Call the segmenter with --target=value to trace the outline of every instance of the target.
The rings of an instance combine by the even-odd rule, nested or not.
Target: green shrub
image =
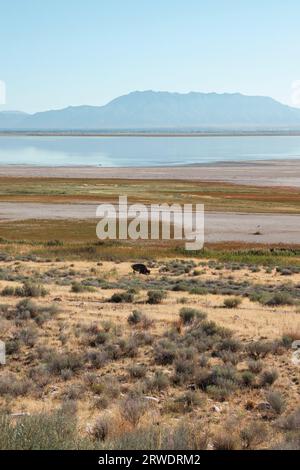
[[[60,410],[47,414],[43,413],[31,416],[21,417],[16,421],[7,416],[0,416],[0,448],[3,450],[42,450],[83,449],[92,448],[92,444],[86,439],[81,436],[77,435],[76,428],[76,415],[73,413],[68,413],[62,410]]]
[[[285,292],[276,292],[274,295],[263,300],[264,305],[271,306],[273,306],[294,305],[295,303],[293,297],[289,294]]]
[[[194,374],[195,370],[195,364],[194,360],[193,360],[180,357],[174,361],[175,374],[173,378],[173,382],[177,385],[181,385],[189,381],[190,381]]]
[[[165,291],[161,290],[151,290],[147,292],[148,299],[147,297],[147,303],[152,304],[160,304],[165,299],[167,295]]]
[[[186,392],[185,392],[178,397],[175,401],[177,403],[181,405],[182,405],[182,409],[179,411],[186,412],[191,412],[195,407],[200,406],[203,402],[204,401],[202,396],[201,395],[198,391],[194,391],[190,390]]]
[[[79,369],[83,366],[83,356],[79,354],[75,353],[56,353],[49,355],[47,362],[47,368],[49,372],[55,375],[60,375],[63,370],[68,369],[72,371],[75,371]]]
[[[42,297],[46,296],[48,292],[47,291],[42,285],[33,283],[34,282],[29,281],[25,281],[22,287],[17,287],[15,290],[15,295],[23,297]]]
[[[92,367],[99,369],[105,366],[108,360],[108,355],[106,351],[99,351],[91,350],[86,353],[86,360],[91,363]]]
[[[261,372],[263,368],[263,362],[260,360],[250,360],[248,361],[248,365],[249,371],[250,371],[255,374],[257,374]]]
[[[1,295],[4,296],[14,296],[15,294],[15,288],[11,286],[7,286],[1,291]]]
[[[241,378],[242,384],[245,386],[250,387],[254,384],[255,380],[255,375],[250,371],[244,371],[243,373],[242,371]]]
[[[33,388],[33,383],[25,378],[20,378],[13,373],[7,372],[0,376],[0,396],[10,396],[14,397],[27,395]]]
[[[234,338],[226,338],[217,344],[217,350],[220,351],[227,351],[235,353],[236,352],[240,351],[242,347],[242,345],[240,341]]]
[[[181,308],[179,314],[181,320],[185,325],[191,323],[196,319],[200,321],[205,319],[207,315],[199,310],[198,309],[190,308]]]
[[[284,410],[285,406],[285,402],[281,394],[277,391],[271,391],[266,395],[267,401],[270,405],[273,411],[277,414],[281,414]]]
[[[259,341],[253,341],[247,345],[246,350],[248,352],[249,356],[253,358],[254,359],[263,358],[273,351],[275,345],[271,342]]]
[[[82,284],[78,282],[74,282],[72,283],[71,292],[76,293],[91,292],[95,292],[96,290],[94,287],[87,285]]]
[[[240,446],[240,441],[238,437],[235,433],[231,433],[224,431],[220,431],[219,433],[214,436],[213,442],[213,446],[214,450],[230,451],[234,450],[238,450]]]
[[[129,366],[128,371],[131,377],[134,378],[144,378],[146,374],[147,369],[146,368],[144,365],[136,364],[137,365],[133,365]]]
[[[58,308],[55,304],[45,305],[39,305],[30,299],[27,298],[20,301],[16,306],[16,311],[11,313],[18,319],[23,320],[32,319],[39,325],[43,324],[45,321],[49,320],[58,312]]]
[[[277,426],[281,429],[287,431],[300,431],[300,407],[288,415],[280,418],[279,422],[278,420]]]
[[[278,372],[274,369],[270,370],[266,370],[262,372],[260,379],[260,385],[262,386],[271,385],[277,380],[278,376]]]
[[[231,309],[236,308],[240,305],[242,301],[241,298],[237,297],[233,297],[231,298],[226,298],[224,301],[224,307],[227,308]]]
[[[156,363],[160,365],[165,365],[172,364],[176,356],[176,349],[175,345],[171,342],[165,340],[161,340],[155,345],[154,352],[154,358]]]
[[[218,357],[225,363],[229,363],[233,365],[237,365],[240,361],[240,356],[237,354],[233,352],[225,350],[221,350],[216,352],[217,357]]]
[[[124,292],[122,293],[114,293],[111,297],[109,301],[113,303],[132,303],[134,300],[134,294],[130,292]]]
[[[142,312],[138,310],[134,310],[128,317],[127,320],[130,325],[135,325],[141,322],[143,317],[143,316]]]
[[[164,390],[168,388],[170,383],[169,377],[163,372],[159,370],[154,372],[154,376],[150,379],[146,381],[145,386],[147,390],[151,392],[156,391],[160,391]]]

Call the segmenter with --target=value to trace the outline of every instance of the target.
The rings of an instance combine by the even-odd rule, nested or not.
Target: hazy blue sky
[[[18,109],[30,112],[81,104],[100,105],[119,95],[135,90],[153,89],[184,92],[193,91],[241,92],[247,94],[269,95],[283,102],[291,104],[292,83],[300,79],[300,0],[294,0],[59,0],[0,0],[0,79],[6,82],[7,104],[0,109]],[[294,87],[294,104],[300,104],[300,81]]]

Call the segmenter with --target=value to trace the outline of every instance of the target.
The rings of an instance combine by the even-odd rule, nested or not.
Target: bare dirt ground
[[[0,167],[0,177],[24,177],[83,178],[112,178],[135,179],[168,179],[181,180],[216,181],[239,184],[263,186],[287,186],[300,187],[300,160],[281,160],[240,163],[220,163],[208,165],[172,167],[116,168],[88,167],[83,166],[77,167],[39,167],[15,165]]]

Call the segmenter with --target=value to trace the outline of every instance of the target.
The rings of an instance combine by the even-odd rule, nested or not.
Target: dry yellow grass
[[[87,325],[96,324],[100,327],[105,322],[110,321],[126,335],[131,336],[133,329],[126,320],[134,308],[138,308],[154,322],[149,331],[156,339],[161,338],[165,332],[178,323],[180,307],[191,307],[206,312],[208,319],[233,331],[236,337],[244,343],[254,340],[274,340],[280,338],[285,332],[300,332],[300,316],[295,306],[267,307],[244,298],[240,306],[234,309],[223,308],[224,295],[196,295],[183,292],[169,292],[167,297],[160,305],[150,305],[145,303],[146,291],[142,289],[135,297],[135,304],[116,304],[107,302],[111,295],[118,290],[97,288],[95,292],[72,293],[69,285],[63,286],[51,281],[46,286],[49,292],[45,297],[35,300],[41,305],[48,305],[53,302],[59,306],[60,311],[52,320],[45,322],[39,330],[38,345],[45,345],[58,352],[64,350],[84,352],[84,346],[79,346],[78,339],[74,333],[76,325]],[[208,430],[220,430],[226,421],[234,417],[240,426],[253,418],[259,420],[260,413],[254,410],[247,410],[247,404],[252,403],[254,407],[260,402],[265,400],[265,390],[249,388],[235,393],[227,400],[220,404],[221,413],[212,412],[212,407],[216,401],[205,396],[201,405],[194,408],[192,418],[201,420]],[[73,269],[76,278],[96,277],[116,281],[123,277],[134,278],[129,263],[103,262],[100,266],[96,263],[87,261],[63,262],[20,262],[16,265],[14,261],[5,264],[5,268],[16,269],[23,275],[31,277],[40,276],[51,269],[64,270]],[[13,413],[24,412],[34,413],[57,408],[62,399],[67,388],[83,381],[83,375],[90,370],[86,368],[75,374],[67,382],[56,376],[52,377],[50,383],[46,385],[40,394],[8,399],[0,396],[0,409]],[[299,403],[299,383],[296,379],[300,369],[291,363],[291,350],[283,350],[281,355],[271,355],[263,359],[265,369],[276,368],[280,374],[275,387],[284,396],[288,410],[294,410]],[[164,370],[171,378],[173,366],[157,366],[153,361],[150,345],[139,349],[138,356],[134,358],[126,357],[108,364],[96,372],[101,377],[107,374],[117,377],[121,384],[121,389],[123,394],[134,386],[135,381],[128,375],[128,367],[134,363],[144,364],[150,377],[157,369]],[[153,422],[174,423],[181,415],[167,410],[167,404],[185,391],[185,386],[175,387],[171,385],[168,389],[155,393],[159,405],[149,414],[144,416],[140,425]],[[26,377],[31,366],[38,364],[37,358],[32,359],[36,346],[22,348],[22,355],[14,354],[8,357],[7,365],[1,368],[0,373],[11,371],[22,377]],[[82,397],[77,397],[80,432],[85,433],[86,427],[96,419],[100,412],[94,405],[95,399],[93,393],[85,392]],[[274,271],[254,273],[243,270],[234,273],[224,269],[216,276],[224,277],[230,275],[236,280],[246,279],[254,283],[269,284],[282,282],[282,278]],[[13,336],[16,326],[1,318],[1,339],[7,340]],[[116,399],[111,401],[107,410],[116,421],[120,418]],[[201,279],[217,279],[213,268],[206,267]],[[9,296],[1,298],[1,302],[14,306],[20,299]],[[1,280],[0,290],[7,286],[18,286],[20,282]],[[162,276],[155,267],[146,281]],[[300,274],[294,274],[288,281],[299,285]],[[61,332],[65,334],[67,341],[66,346],[62,346],[60,339]],[[276,440],[277,434],[270,428],[268,438]],[[239,370],[246,369],[246,362],[238,365]],[[186,298],[184,305],[179,302],[182,297]],[[128,426],[122,422],[121,428]],[[181,278],[190,276],[184,273]]]

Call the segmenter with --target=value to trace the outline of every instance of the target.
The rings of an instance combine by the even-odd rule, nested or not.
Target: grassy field
[[[117,202],[119,195],[127,195],[129,202],[154,203],[204,203],[207,211],[221,211],[259,213],[275,213],[296,214],[300,213],[300,190],[296,188],[260,187],[219,183],[188,182],[169,180],[134,180],[82,179],[28,178],[0,178],[0,201],[15,202],[47,202],[58,203],[90,201],[106,201]]]
[[[279,245],[247,244],[241,242],[229,243],[205,244],[204,249],[197,252],[189,252],[184,249],[184,242],[172,240],[168,241],[147,241],[141,240],[133,241],[101,241],[97,239],[95,231],[97,221],[89,220],[27,220],[25,221],[8,221],[0,223],[0,252],[4,255],[18,255],[35,256],[52,259],[60,258],[68,260],[113,260],[117,261],[132,260],[140,261],[161,258],[174,258],[178,257],[204,259],[213,259],[225,262],[245,263],[254,265],[285,266],[300,266],[300,246]]]

